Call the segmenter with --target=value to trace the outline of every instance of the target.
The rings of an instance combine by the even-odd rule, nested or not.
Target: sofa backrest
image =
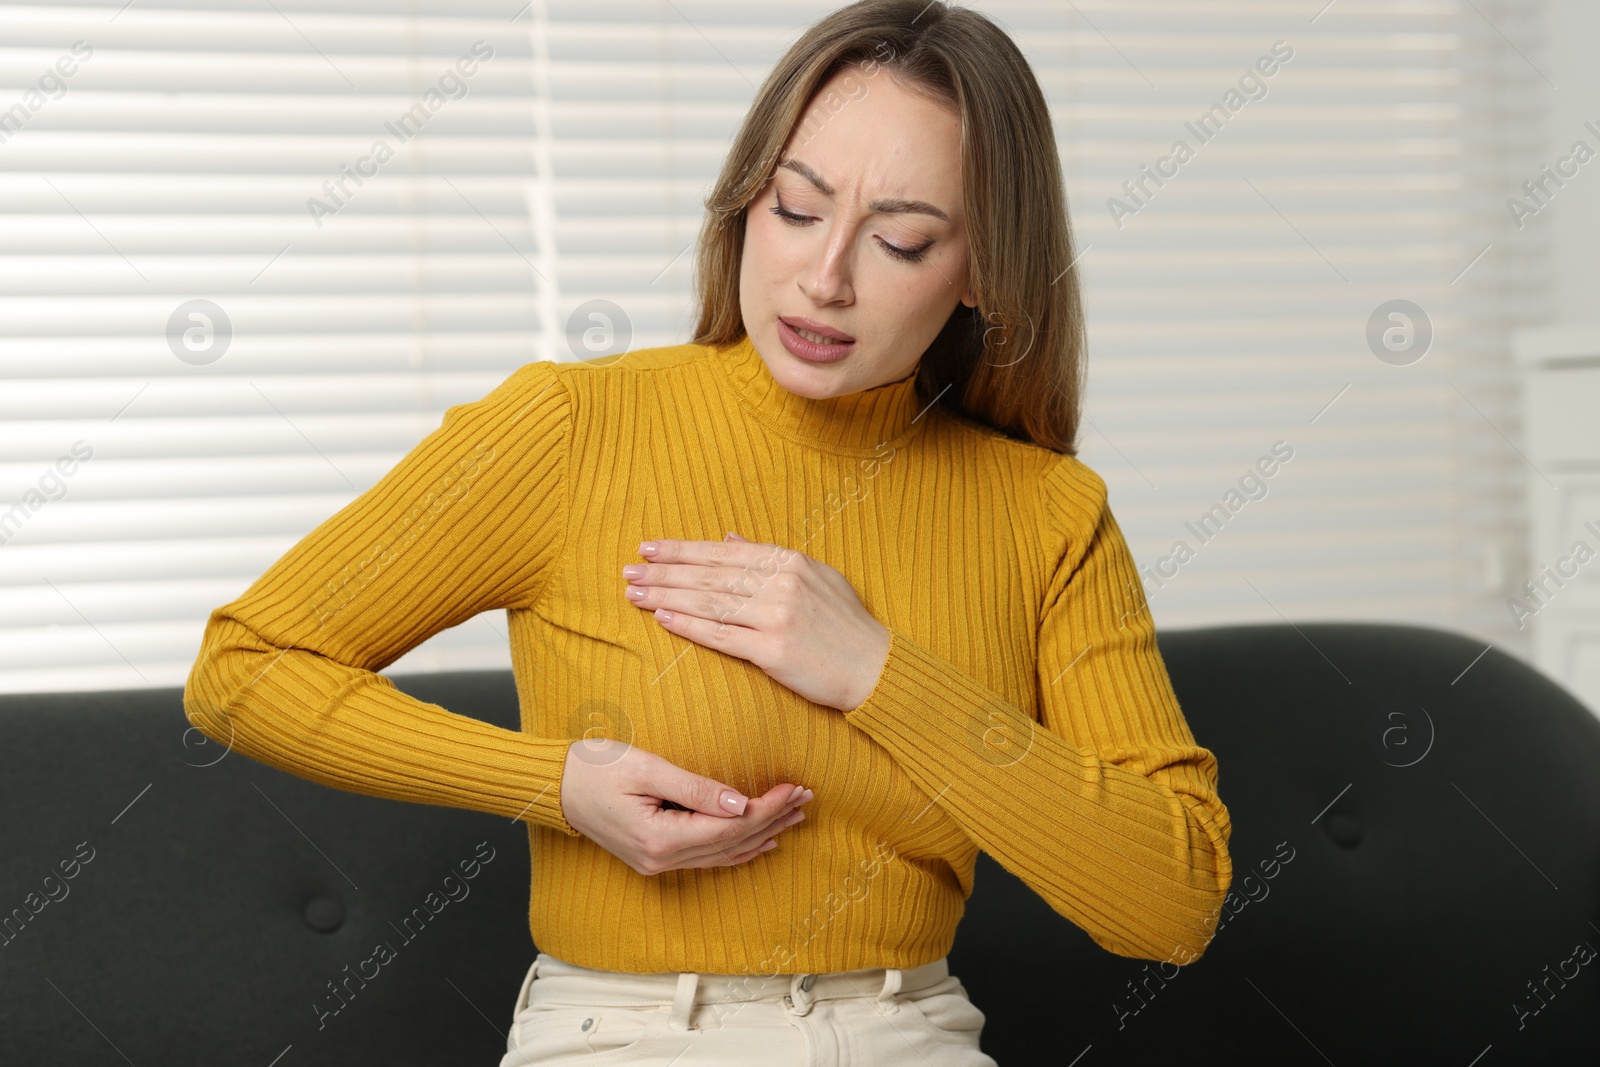
[[[1111,955],[983,856],[950,964],[989,1017],[983,1044],[1001,1064],[1068,1063],[1089,1047],[1079,1067],[1095,1063],[1504,1065],[1600,1062],[1600,960],[1582,962],[1590,949],[1600,949],[1600,720],[1563,688],[1521,661],[1461,635],[1423,627],[1350,623],[1222,626],[1159,634],[1160,649],[1191,730],[1218,757],[1220,794],[1230,808],[1234,880],[1221,923],[1203,957],[1185,967]],[[1053,1045],[1042,1045],[1037,1020],[1054,1020]]]
[[[534,952],[528,929],[529,857],[524,824],[478,812],[393,801],[331,789],[225,751],[188,726],[178,688],[0,698],[0,749],[9,757],[0,784],[6,818],[0,833],[0,904],[6,914],[57,893],[0,946],[0,1064],[155,1064],[261,1064],[289,1065],[495,1063],[503,1054],[515,996]],[[417,697],[509,728],[517,725],[516,693],[509,670],[401,677],[396,682]]]
[[[987,1019],[983,1045],[1001,1064],[1127,1062],[1236,1063],[1246,1051],[1269,1062],[1464,1064],[1491,1048],[1483,1063],[1593,1062],[1600,1043],[1600,980],[1579,946],[1600,946],[1600,720],[1555,683],[1501,652],[1437,629],[1365,624],[1298,624],[1162,632],[1160,648],[1197,741],[1215,751],[1233,826],[1234,887],[1219,931],[1202,958],[1186,966],[1112,956],[984,855],[950,961]],[[220,750],[187,725],[178,688],[104,693],[0,696],[0,856],[0,1063],[232,1063],[391,1064],[498,1062],[519,983],[536,950],[527,933],[528,854],[523,826],[492,815],[341,793]],[[406,693],[514,729],[517,697],[507,670],[396,676]]]

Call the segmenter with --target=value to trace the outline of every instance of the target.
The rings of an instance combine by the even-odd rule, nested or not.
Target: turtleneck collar
[[[756,419],[786,438],[819,450],[850,455],[871,455],[883,443],[899,443],[899,439],[927,422],[915,388],[915,371],[899,381],[841,396],[814,400],[789,391],[773,376],[747,333],[741,340],[718,350],[714,357],[722,361],[720,378]]]

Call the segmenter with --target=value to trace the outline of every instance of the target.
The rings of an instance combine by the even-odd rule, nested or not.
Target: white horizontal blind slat
[[[0,107],[8,106],[80,38],[95,53],[0,151],[0,505],[9,505],[80,439],[96,452],[0,551],[0,594],[18,607],[0,627],[0,690],[181,683],[192,661],[204,609],[232,597],[300,536],[384,472],[454,404],[480,396],[529,358],[574,358],[565,319],[589,299],[621,309],[634,348],[684,340],[702,200],[761,78],[798,34],[835,4],[540,2],[523,9],[488,2],[280,1],[281,16],[251,0],[193,0],[159,5],[0,4]],[[1053,112],[1076,233],[1090,329],[1090,386],[1081,455],[1110,482],[1114,507],[1140,565],[1152,567],[1278,438],[1297,452],[1221,532],[1149,593],[1160,626],[1311,617],[1387,618],[1505,630],[1492,576],[1516,569],[1506,504],[1521,482],[1505,335],[1541,307],[1528,273],[1537,235],[1506,233],[1502,200],[1522,180],[1540,81],[1506,39],[1535,56],[1540,4],[1340,1],[1323,12],[1266,0],[974,2],[1010,30],[1035,68]],[[495,53],[338,212],[313,222],[305,203],[361,156],[479,38]],[[1372,309],[1399,296],[1424,306],[1438,332],[1430,355],[1408,368],[1379,363],[1363,337]],[[235,327],[228,354],[211,366],[186,365],[167,349],[166,317],[195,296],[224,305]],[[504,619],[495,612],[426,642],[390,669],[505,664]],[[1280,39],[1296,52],[1204,145],[1185,130]],[[1195,157],[1119,226],[1106,204],[1184,136]]]
[[[0,5],[0,110],[0,154],[0,520],[0,690],[180,685],[192,664],[206,613],[237,594],[298,539],[375,480],[438,424],[446,407],[480,397],[538,352],[546,332],[526,193],[534,154],[527,19],[489,2],[180,3]],[[181,302],[211,299],[229,318],[233,334],[222,358],[203,366],[177,358],[169,346],[168,319]],[[441,636],[416,662],[435,660],[443,646],[462,663],[507,664],[503,619],[492,613]],[[371,157],[364,183],[345,176],[365,156]],[[44,507],[4,512],[30,495]],[[85,457],[60,475],[58,457]],[[372,157],[381,139],[393,158]],[[314,215],[310,197],[331,209]]]
[[[1540,5],[1340,2],[1319,13],[1321,5],[1087,2],[1063,8],[1032,4],[989,4],[1026,43],[1056,117],[1084,279],[1091,357],[1083,458],[1106,477],[1160,626],[1324,618],[1383,619],[1475,630],[1518,645],[1502,604],[1505,574],[1516,567],[1521,461],[1506,439],[1517,434],[1507,342],[1510,327],[1539,310],[1520,268],[1538,247],[1508,234],[1502,202],[1528,143],[1542,82],[1507,40],[1532,48]],[[1365,326],[1378,305],[1400,297],[1423,306],[1437,334],[1428,356],[1409,366],[1389,366],[1369,351]],[[1181,140],[1194,153],[1163,180],[1129,190]],[[1240,479],[1280,439],[1296,450],[1271,478]],[[1279,42],[1294,52],[1270,74],[1242,79]],[[1232,89],[1243,98],[1202,131],[1196,125]],[[1220,505],[1225,520],[1196,533],[1198,521]]]

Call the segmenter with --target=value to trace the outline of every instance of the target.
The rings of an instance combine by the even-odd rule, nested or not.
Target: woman
[[[480,401],[451,408],[438,428],[371,489],[316,529],[235,601],[213,612],[184,700],[191,723],[253,757],[341,789],[497,813],[527,822],[532,859],[530,931],[540,950],[518,994],[503,1065],[573,1063],[994,1065],[978,1048],[984,1018],[946,962],[981,847],[1112,953],[1187,964],[1203,952],[1232,875],[1214,757],[1191,737],[1161,661],[1136,570],[1097,475],[1075,458],[1083,333],[1061,180],[1044,97],[1012,40],[980,14],[920,0],[872,0],[833,12],[796,41],[761,88],[715,186],[699,254],[699,319],[693,342],[580,363],[527,363]],[[439,631],[489,609],[506,608],[524,728],[512,732],[406,697],[376,671]]]

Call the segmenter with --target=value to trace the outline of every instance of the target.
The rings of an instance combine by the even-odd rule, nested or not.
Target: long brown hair
[[[959,304],[920,361],[915,387],[922,400],[1021,440],[1075,456],[1084,370],[1084,330],[1078,278],[1052,121],[1042,92],[1025,58],[1005,31],[981,13],[928,0],[862,0],[831,13],[805,31],[763,82],[731,147],[709,198],[696,258],[696,327],[692,343],[723,346],[745,337],[738,295],[747,208],[775,172],[783,146],[820,86],[845,67],[889,70],[899,84],[955,111],[960,116],[963,196],[976,307]]]

